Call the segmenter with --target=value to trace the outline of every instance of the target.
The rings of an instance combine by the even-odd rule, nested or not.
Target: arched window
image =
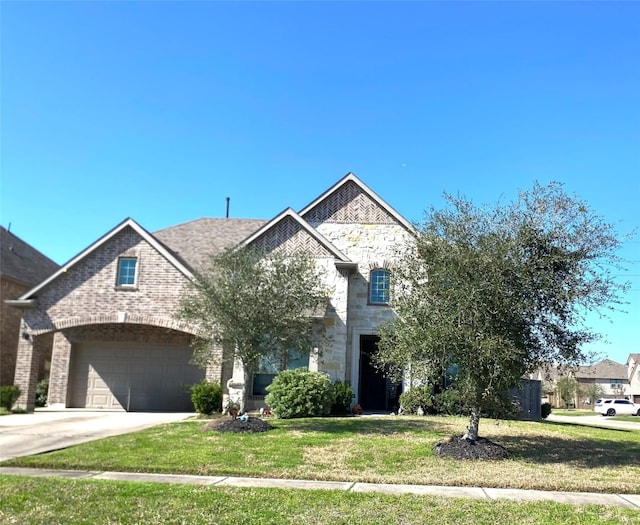
[[[390,277],[390,272],[385,269],[375,269],[370,272],[369,303],[374,304],[389,304]]]

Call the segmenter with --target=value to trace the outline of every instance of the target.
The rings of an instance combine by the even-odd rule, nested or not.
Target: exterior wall
[[[30,331],[38,333],[84,324],[93,319],[99,322],[107,322],[111,319],[121,319],[124,313],[129,316],[142,315],[148,317],[169,318],[175,310],[187,278],[142,238],[131,228],[127,228],[68,270],[39,292],[35,309],[25,311],[24,319]],[[137,286],[131,289],[116,287],[116,280],[118,257],[126,255],[138,257]]]
[[[25,286],[14,281],[3,277],[0,281],[0,365],[0,385],[10,385],[14,383],[14,377],[22,312],[16,308],[10,307],[4,303],[4,300],[17,298],[24,294],[29,289]]]
[[[627,362],[628,372],[628,378],[630,385],[630,399],[636,403],[640,403],[640,354],[631,354]]]
[[[149,325],[193,334],[193,328],[186,323],[176,321],[173,316],[188,279],[131,228],[125,229],[70,268],[38,293],[36,308],[25,310],[23,316],[25,331],[38,341],[40,335],[64,330],[64,336],[72,342],[83,338],[83,330],[95,337],[107,337],[111,340],[129,340],[134,325]],[[17,405],[32,410],[35,398],[35,383],[32,378],[37,374],[32,369],[31,352],[27,340],[21,339],[24,354],[19,357],[16,369],[16,383],[21,387],[22,393]],[[68,381],[69,351],[61,337],[56,337],[56,360],[53,364],[52,381],[49,394],[52,402],[59,403],[66,401],[66,385]],[[137,285],[132,289],[116,287],[117,262],[119,256],[134,256],[138,258]],[[51,342],[47,351],[51,352]]]
[[[326,237],[340,250],[358,265],[358,272],[349,276],[347,307],[347,322],[346,341],[341,358],[342,375],[351,381],[352,387],[357,392],[359,377],[359,335],[377,335],[379,325],[393,318],[393,312],[389,306],[369,304],[369,271],[378,268],[388,268],[392,271],[393,265],[399,255],[414,238],[404,227],[396,223],[380,224],[356,224],[324,223],[317,225],[318,231]]]

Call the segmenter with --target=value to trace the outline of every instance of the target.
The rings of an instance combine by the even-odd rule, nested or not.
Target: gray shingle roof
[[[0,226],[0,273],[3,276],[19,282],[28,286],[32,286],[37,284],[47,278],[58,270],[60,266],[11,232]]]
[[[589,366],[582,366],[577,369],[574,376],[579,379],[595,378],[604,379],[623,379],[627,378],[628,371],[626,366],[609,359],[604,360]]]
[[[154,232],[153,236],[166,246],[193,269],[201,269],[211,256],[221,254],[225,249],[235,246],[266,223],[266,220],[254,219],[208,218],[202,218]]]

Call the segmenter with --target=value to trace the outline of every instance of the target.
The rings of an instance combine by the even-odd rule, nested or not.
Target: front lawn
[[[435,456],[432,449],[436,442],[451,435],[462,435],[468,419],[453,417],[380,417],[271,420],[276,429],[262,434],[223,434],[202,431],[203,421],[193,420],[160,426],[135,433],[105,439],[51,453],[12,460],[3,465],[100,471],[127,471],[308,479],[323,480],[471,486],[619,493],[637,493],[640,485],[640,432],[597,428],[571,424],[482,420],[480,430],[482,435],[506,447],[513,454],[510,460],[493,462],[459,461]]]
[[[303,524],[429,524],[436,523],[440,525],[514,523],[542,525],[569,524],[638,524],[639,511],[635,510],[600,506],[575,506],[550,502],[521,503],[505,500],[490,501],[484,500],[440,498],[410,495],[397,496],[375,493],[347,493],[340,491],[258,489],[104,481],[31,478],[0,476],[0,522],[25,525],[56,524],[142,524],[159,523],[236,525]]]

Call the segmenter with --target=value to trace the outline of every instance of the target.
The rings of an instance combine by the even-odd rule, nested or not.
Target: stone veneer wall
[[[346,224],[330,222],[316,225],[318,230],[353,261],[358,263],[358,272],[349,276],[349,289],[347,313],[347,328],[341,354],[334,352],[333,361],[323,363],[325,367],[341,367],[340,375],[348,379],[352,377],[353,360],[357,359],[356,352],[360,348],[354,348],[354,340],[360,334],[376,334],[380,325],[394,315],[389,307],[368,304],[369,282],[369,273],[372,269],[384,267],[391,270],[401,251],[413,240],[413,236],[402,226],[396,223],[390,224]]]

